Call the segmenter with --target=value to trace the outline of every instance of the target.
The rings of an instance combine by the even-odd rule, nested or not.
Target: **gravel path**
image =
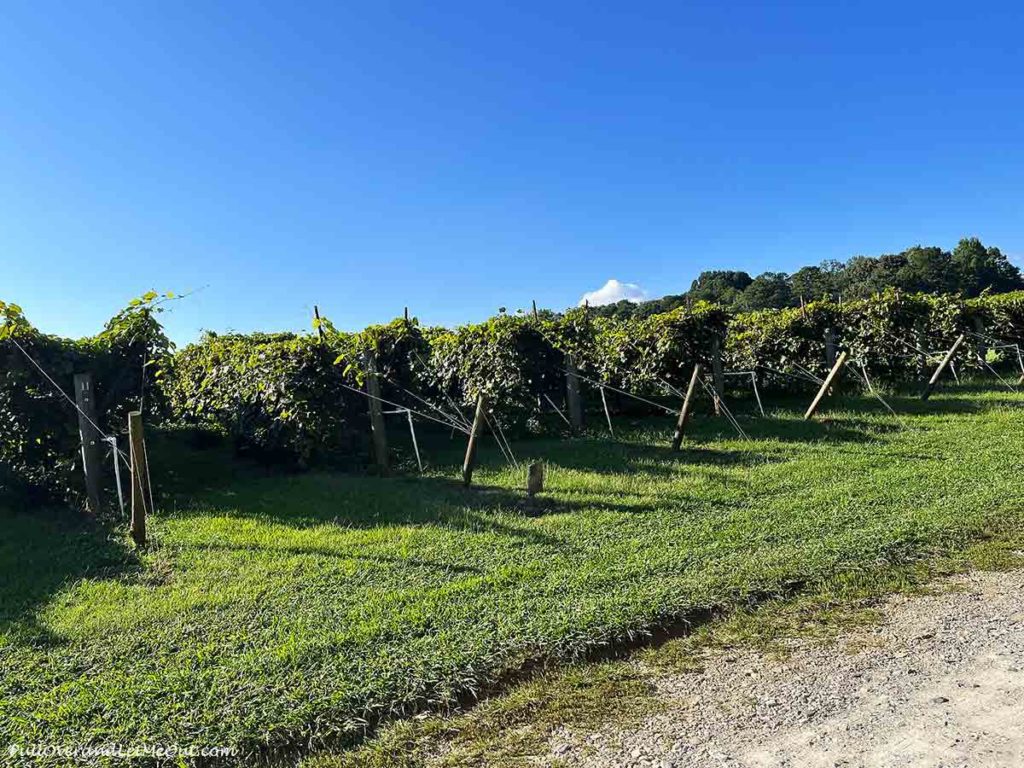
[[[972,573],[953,580],[960,589],[938,595],[894,598],[887,603],[883,625],[847,634],[837,645],[799,648],[785,661],[772,661],[751,653],[716,654],[707,660],[706,672],[663,679],[659,686],[668,710],[625,733],[611,728],[594,733],[564,731],[554,736],[551,757],[565,764],[606,768],[625,766],[758,766],[814,767],[819,766],[943,766],[1024,766],[1024,570],[1005,573]]]

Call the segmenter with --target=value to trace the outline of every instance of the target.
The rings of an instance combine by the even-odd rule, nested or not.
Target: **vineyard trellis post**
[[[78,420],[86,490],[88,512],[95,517],[100,511],[102,489],[101,482],[101,469],[100,434],[95,426],[97,418],[96,413],[93,380],[91,373],[83,373],[74,375],[75,402],[77,406]]]
[[[814,399],[805,414],[804,419],[808,420],[812,418],[817,410],[821,402],[837,380],[840,373],[847,360],[848,353],[843,349],[840,353],[826,378],[822,383],[820,388]]]
[[[324,342],[325,334],[322,325],[322,320],[319,311],[318,305],[314,305],[314,324],[316,328],[319,341]]]
[[[475,465],[478,443],[485,426],[487,401],[484,395],[480,394],[478,398],[473,422],[472,424],[463,465],[463,480],[466,487],[470,486]]]
[[[975,334],[977,341],[977,354],[982,361],[986,360],[989,347],[985,334],[985,327],[981,318],[976,315],[972,318],[973,325],[975,329]]]
[[[381,404],[381,395],[377,367],[376,353],[372,351],[366,354],[366,388],[371,428],[371,434],[376,463],[381,474],[385,476],[388,472],[388,455],[386,431]]]
[[[679,450],[682,440],[685,427],[692,409],[692,405],[695,395],[697,385],[702,374],[702,366],[699,362],[695,364],[685,395],[683,404],[679,414],[675,433],[673,437],[672,446],[672,450]]]
[[[950,364],[956,352],[965,339],[966,334],[960,334],[952,346],[947,352],[932,375],[921,397],[922,400],[927,401],[940,379],[943,372]]]
[[[577,367],[571,354],[566,356],[566,380],[567,408],[572,429],[578,431],[583,428],[583,414],[580,397],[580,387]]]
[[[827,327],[824,332],[825,356],[827,366],[830,368],[835,364],[837,352],[835,333],[831,327]]]
[[[145,545],[147,537],[147,517],[152,511],[150,507],[151,494],[149,487],[149,474],[141,411],[131,411],[128,416],[131,470],[131,514],[130,533],[137,546]]]

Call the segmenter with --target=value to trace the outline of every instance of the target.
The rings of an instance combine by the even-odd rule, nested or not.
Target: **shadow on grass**
[[[36,612],[64,587],[82,579],[115,579],[140,570],[139,562],[126,543],[118,540],[108,528],[95,523],[74,518],[67,512],[43,510],[30,514],[0,510],[0,526],[4,530],[0,542],[0,634],[6,634],[13,642],[37,644],[53,643],[55,639],[37,622]]]

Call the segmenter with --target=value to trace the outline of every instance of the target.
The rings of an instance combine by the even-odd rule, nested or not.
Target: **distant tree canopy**
[[[697,300],[711,301],[737,311],[783,308],[822,298],[866,298],[891,286],[909,292],[952,293],[971,298],[987,293],[1001,293],[1024,289],[1024,278],[1019,270],[997,247],[985,247],[978,238],[963,238],[951,253],[935,246],[916,245],[896,254],[885,254],[875,257],[857,255],[846,262],[826,261],[817,266],[805,266],[793,273],[766,272],[754,278],[745,271],[713,270],[702,272],[686,292],[636,304],[625,300],[595,309],[602,315],[616,317],[646,316],[667,311]]]

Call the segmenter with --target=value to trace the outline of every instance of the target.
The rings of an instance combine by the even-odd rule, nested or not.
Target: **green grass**
[[[432,714],[390,723],[358,748],[335,753],[321,753],[302,762],[303,768],[424,768],[493,768],[548,764],[556,733],[567,729],[577,733],[609,728],[624,732],[664,710],[665,700],[657,691],[665,676],[702,672],[708,664],[719,664],[739,650],[753,649],[769,657],[786,657],[799,645],[830,643],[843,634],[881,621],[880,599],[894,594],[917,595],[957,588],[938,578],[973,568],[992,570],[1024,567],[1024,530],[1016,528],[939,558],[842,573],[812,584],[795,596],[775,598],[720,613],[686,633],[641,646],[621,658],[546,669],[467,710]]]
[[[495,450],[485,451],[477,479],[488,489],[465,491],[457,484],[454,460],[422,478],[384,479],[321,473],[280,477],[224,465],[217,450],[162,455],[181,496],[152,523],[153,547],[135,556],[122,542],[41,514],[4,514],[0,546],[0,747],[7,742],[103,742],[226,745],[278,755],[354,741],[367,723],[453,702],[540,661],[572,659],[714,608],[749,605],[845,574],[865,573],[957,551],[994,531],[1020,529],[1024,492],[1020,480],[1024,450],[1023,395],[967,387],[925,403],[894,397],[900,422],[860,398],[835,402],[825,422],[803,423],[794,409],[743,422],[752,442],[733,440],[722,422],[701,419],[683,453],[665,448],[670,424],[617,425],[621,443],[595,437],[573,441],[538,440],[514,445],[521,456],[548,461],[548,506],[536,513],[522,507],[520,474],[501,467]]]

